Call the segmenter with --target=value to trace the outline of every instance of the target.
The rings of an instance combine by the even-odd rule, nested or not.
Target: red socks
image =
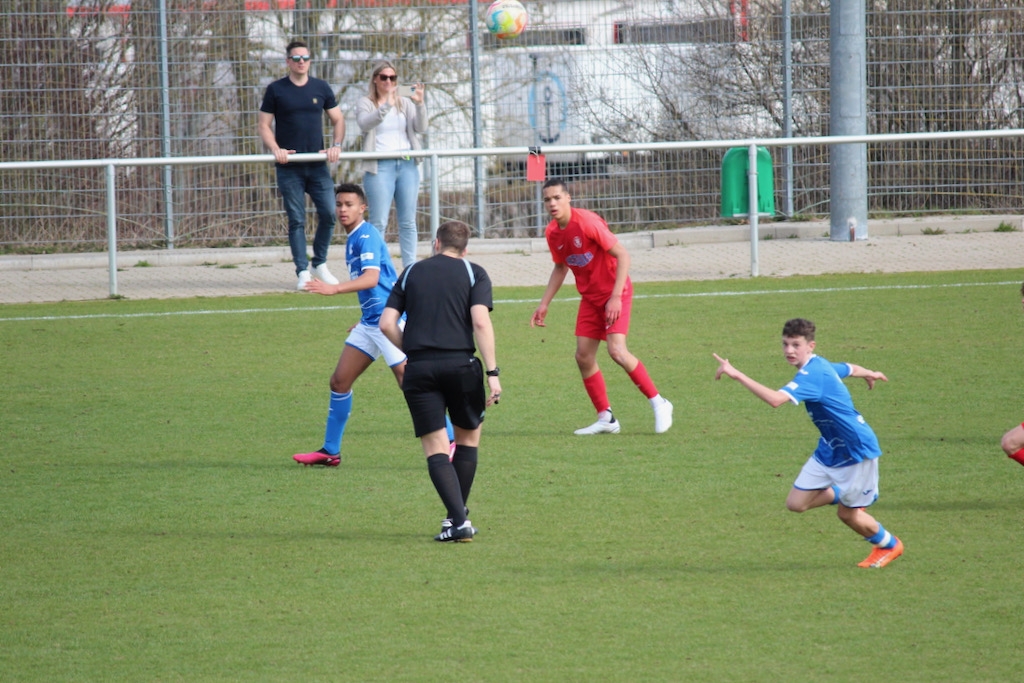
[[[1024,447],[1016,452],[1007,456],[1022,465],[1024,465]]]
[[[583,383],[586,391],[598,413],[610,409],[610,404],[608,400],[606,386],[602,373],[600,370],[589,377],[583,379]]]
[[[582,380],[586,391],[598,413],[610,409],[605,382],[601,370]],[[636,368],[627,375],[648,400],[658,395],[658,391],[642,362],[638,362]]]
[[[645,396],[646,398],[650,399],[658,395],[658,391],[655,386],[642,362],[638,362],[637,366],[632,372],[628,373],[629,377],[638,388]]]

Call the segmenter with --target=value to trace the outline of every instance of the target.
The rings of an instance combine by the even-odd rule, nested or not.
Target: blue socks
[[[342,394],[332,391],[330,401],[325,431],[323,450],[333,455],[339,454],[345,428],[352,409],[352,391]]]
[[[896,537],[891,534],[879,523],[879,531],[874,535],[870,537],[865,537],[865,540],[870,543],[879,548],[887,549],[894,547],[897,541]]]
[[[343,394],[331,391],[328,414],[326,424],[323,448],[326,452],[335,455],[340,453],[342,441],[346,425],[352,410],[353,400],[353,395],[351,391]],[[454,441],[454,428],[446,413],[445,418],[448,437],[449,442]]]

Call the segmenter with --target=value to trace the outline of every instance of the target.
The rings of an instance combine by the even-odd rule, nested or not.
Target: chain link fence
[[[5,161],[262,154],[255,118],[266,84],[285,75],[284,46],[292,38],[306,39],[314,56],[312,74],[333,84],[347,120],[346,151],[360,150],[353,104],[366,92],[371,63],[382,56],[395,62],[403,82],[425,82],[431,119],[424,145],[438,150],[473,146],[469,6],[460,0],[8,0],[0,28],[0,125]],[[597,0],[525,1],[531,24],[520,37],[500,41],[478,26],[482,141],[490,146],[601,144],[780,137],[788,121],[794,137],[829,135],[829,15],[827,3],[792,0],[789,85],[785,84],[782,0],[684,0],[632,3]],[[966,9],[951,0],[867,1],[868,134],[1024,128],[1024,12],[1014,3],[980,0]],[[285,243],[285,225],[271,163],[117,168],[118,240],[125,248],[166,246],[172,231],[175,246],[242,246]],[[1019,138],[894,143],[869,147],[869,208],[873,215],[1024,211],[1024,141]],[[554,156],[548,158],[548,173],[569,176],[580,203],[603,213],[615,231],[685,227],[718,220],[722,149]],[[104,177],[95,169],[0,171],[0,252],[35,252],[102,249],[106,242]],[[531,234],[543,223],[535,183],[525,181],[525,158],[494,157],[487,163],[483,223],[492,237]],[[828,147],[793,147],[792,219],[814,218],[829,214]],[[477,222],[472,160],[445,158],[421,172],[438,174],[442,218]],[[362,181],[355,163],[346,162],[334,170],[336,180]],[[423,235],[429,234],[425,196],[419,221]],[[772,150],[778,194],[782,155]]]

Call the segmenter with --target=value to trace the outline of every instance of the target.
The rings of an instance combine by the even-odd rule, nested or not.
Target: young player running
[[[584,387],[597,412],[597,421],[589,426],[575,431],[577,435],[620,433],[620,424],[612,414],[604,378],[596,359],[600,341],[606,341],[608,353],[649,400],[654,412],[656,433],[666,432],[672,425],[673,405],[659,394],[643,363],[629,352],[626,342],[629,327],[633,289],[628,273],[630,262],[629,254],[598,214],[571,206],[571,197],[563,180],[551,179],[544,183],[542,190],[544,204],[553,219],[546,229],[545,235],[555,265],[540,303],[531,319],[531,326],[544,327],[549,306],[571,268],[581,298],[576,321],[576,361],[582,376]]]
[[[789,402],[797,404],[803,401],[810,418],[821,433],[816,450],[802,468],[785,502],[789,511],[800,512],[830,504],[838,505],[838,518],[875,547],[869,556],[857,566],[882,568],[903,553],[904,545],[865,510],[878,499],[878,461],[881,451],[875,434],[854,407],[850,393],[842,381],[845,377],[864,377],[870,390],[878,380],[887,381],[885,374],[847,363],[832,363],[815,354],[815,326],[811,321],[797,318],[786,322],[781,336],[786,362],[798,369],[793,380],[780,390],[774,390],[750,378],[732,366],[728,360],[713,354],[719,365],[715,377],[717,381],[724,375],[738,381],[756,396],[775,408]]]

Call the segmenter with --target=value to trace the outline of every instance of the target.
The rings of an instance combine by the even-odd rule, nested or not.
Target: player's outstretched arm
[[[728,360],[713,353],[714,357],[719,364],[715,377],[717,381],[724,375],[739,382],[755,395],[773,407],[777,407],[790,401],[790,396],[781,391],[772,389],[754,380],[732,366]]]
[[[719,364],[717,371],[716,369],[715,379],[720,380],[723,375],[736,380],[738,375],[742,373],[735,369],[727,359],[722,358],[713,352],[713,356]]]
[[[848,364],[851,368],[851,375],[849,376],[863,378],[866,380],[869,390],[873,388],[876,381],[888,381],[887,377],[881,372],[874,371],[855,364]]]

